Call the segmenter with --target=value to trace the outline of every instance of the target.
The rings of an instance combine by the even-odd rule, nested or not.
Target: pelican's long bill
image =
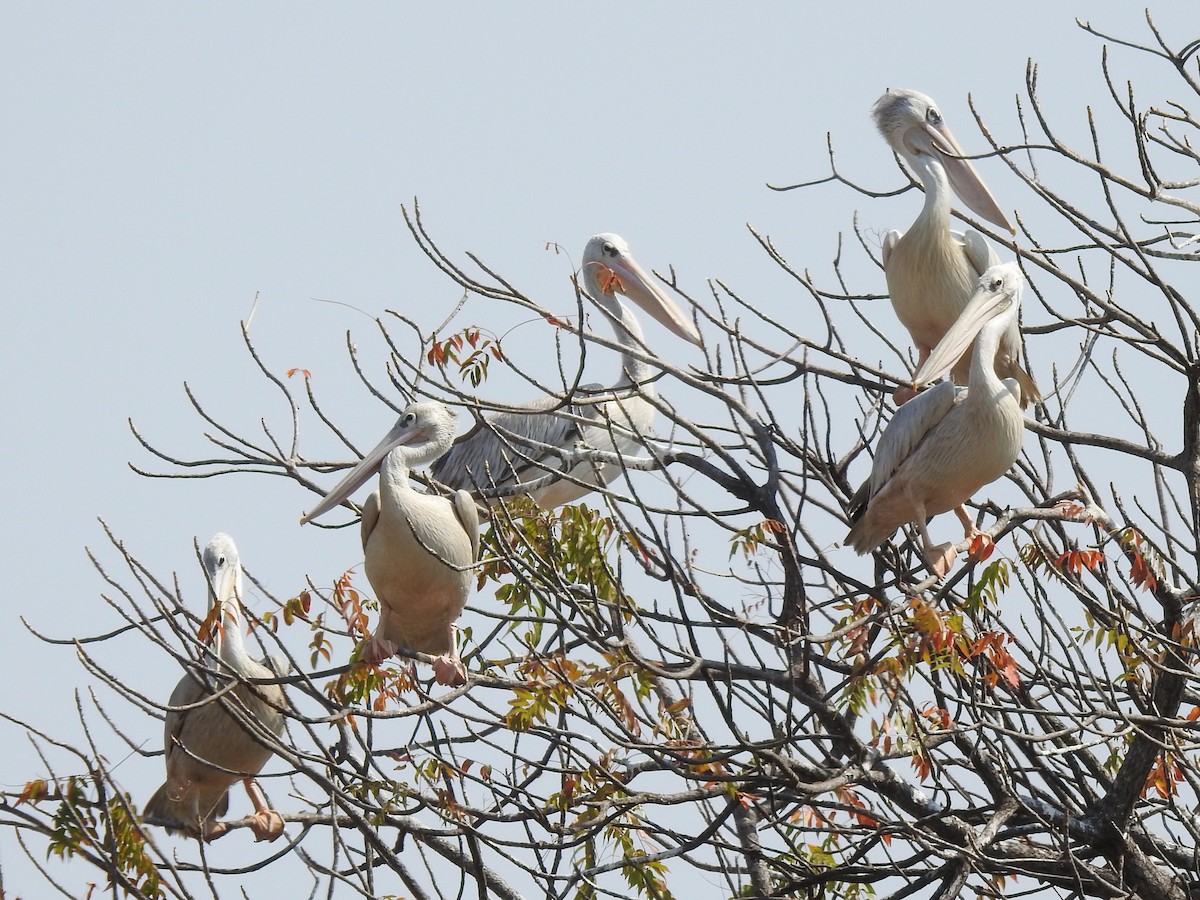
[[[941,162],[954,192],[969,208],[986,220],[1015,234],[1015,230],[971,162],[963,157],[963,151],[944,122],[936,125],[927,121],[915,127],[928,138],[931,147]]]
[[[398,446],[410,443],[423,437],[425,431],[420,427],[415,425],[415,418],[405,415],[400,418],[395,425],[375,447],[310,511],[300,519],[301,526],[332,509],[341,503],[378,471],[382,463],[390,451]]]
[[[967,350],[983,328],[990,322],[1011,308],[1014,301],[1013,287],[1005,279],[998,276],[997,272],[1003,266],[993,266],[980,277],[976,290],[953,325],[946,333],[914,376],[912,386],[916,390],[935,380],[952,368]]]
[[[228,560],[223,560],[211,577],[211,591],[210,602],[214,608],[220,608],[222,616],[228,616],[235,619],[239,617],[241,599],[238,595],[238,575],[236,562],[231,564]]]
[[[623,294],[676,335],[696,345],[701,343],[700,336],[691,321],[654,278],[641,267],[633,257],[624,241],[618,235],[602,234],[592,238],[585,252],[584,266],[606,266],[617,279],[618,284],[612,284],[611,288]],[[607,283],[602,274],[597,280],[604,287]]]

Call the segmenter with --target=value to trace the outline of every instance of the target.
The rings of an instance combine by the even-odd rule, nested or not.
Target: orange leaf
[[[297,372],[301,372],[307,381],[311,378],[311,374],[310,370],[296,368],[292,368],[286,371],[286,377],[291,378]]]
[[[968,555],[971,560],[977,562],[982,562],[987,560],[993,553],[995,548],[995,544],[991,537],[983,533],[979,533],[973,536],[968,546]]]
[[[1131,568],[1130,577],[1134,584],[1149,591],[1155,591],[1157,584],[1157,579],[1152,569],[1146,562],[1143,554],[1135,550],[1130,550]]]
[[[597,280],[603,292],[609,294],[616,292],[624,293],[622,284],[616,273],[611,269],[607,267],[601,266],[601,271]]]
[[[1081,514],[1086,513],[1086,507],[1076,501],[1070,500],[1062,500],[1055,505],[1055,509],[1060,511],[1066,516],[1073,519],[1079,519]],[[1084,516],[1083,521],[1090,523],[1092,517]]]
[[[221,610],[219,606],[215,606],[208,614],[201,624],[198,630],[197,639],[201,644],[207,644],[211,642],[217,634],[221,634]]]
[[[28,802],[35,803],[45,798],[49,794],[47,784],[44,780],[36,779],[26,783],[23,790],[14,805],[21,805]]]
[[[1007,651],[998,651],[993,651],[992,660],[999,673],[1013,689],[1019,689],[1020,683],[1017,662]]]
[[[1074,575],[1080,575],[1085,568],[1092,572],[1104,557],[1100,550],[1083,550],[1074,548],[1058,556],[1055,562],[1056,566]]]

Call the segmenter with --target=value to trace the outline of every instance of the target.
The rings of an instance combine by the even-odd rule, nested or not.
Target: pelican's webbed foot
[[[939,577],[945,577],[953,567],[957,556],[954,544],[948,542],[937,545],[927,545],[923,551],[925,561],[931,571]]]
[[[256,842],[265,840],[271,842],[283,835],[284,823],[280,814],[270,808],[260,788],[251,776],[243,780],[244,787],[256,811],[248,818],[248,826],[254,834]]]
[[[284,822],[281,815],[275,811],[268,808],[256,812],[249,817],[248,826],[254,834],[256,842],[264,841],[271,842],[277,839],[284,833]]]
[[[384,638],[377,632],[364,645],[361,658],[364,663],[376,665],[395,655],[398,649],[396,644]]]
[[[436,658],[433,662],[432,666],[437,684],[457,687],[466,683],[467,673],[460,659],[456,656],[443,655]]]

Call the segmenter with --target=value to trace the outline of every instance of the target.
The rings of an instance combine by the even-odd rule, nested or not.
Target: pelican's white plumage
[[[190,674],[182,678],[171,695],[165,719],[165,757],[167,780],[147,803],[143,814],[179,824],[168,830],[214,840],[226,831],[225,824],[215,820],[228,812],[230,786],[241,779],[255,808],[250,825],[258,840],[274,840],[283,832],[283,819],[269,807],[253,778],[272,756],[267,737],[283,733],[285,695],[281,686],[240,684],[219,698]],[[227,534],[215,534],[201,555],[209,582],[211,637],[218,647],[215,656],[204,659],[216,671],[246,679],[271,679],[287,673],[290,666],[284,657],[271,657],[260,662],[247,656],[241,632],[243,577],[236,545]],[[227,705],[235,705],[248,724],[242,724]]]
[[[982,218],[1012,232],[1013,228],[949,130],[932,98],[913,90],[889,89],[875,104],[872,114],[882,135],[922,181],[926,198],[922,211],[907,232],[889,231],[882,242],[883,262],[890,297],[897,316],[909,332],[919,355],[918,368],[956,320],[972,295],[979,276],[1000,261],[983,236],[970,228],[962,233],[950,230],[951,192]],[[994,367],[1001,377],[1014,377],[1020,385],[1022,406],[1041,399],[1035,382],[1019,364],[1020,332],[1015,318],[1000,339]],[[952,371],[954,383],[965,384],[969,376],[972,354],[968,352]],[[897,391],[898,401],[908,396],[906,389]]]
[[[870,478],[864,483],[850,503],[851,530],[845,542],[860,554],[871,552],[903,524],[913,522],[920,533],[926,561],[936,574],[946,574],[954,560],[953,544],[933,545],[925,525],[929,517],[954,509],[970,538],[975,526],[961,507],[974,492],[1002,476],[1013,465],[1022,447],[1024,420],[1018,400],[1019,387],[1014,379],[1000,379],[993,368],[996,348],[1019,309],[1024,280],[1015,262],[991,267],[978,279],[977,288],[959,319],[936,346],[914,378],[915,389],[950,369],[973,341],[975,350],[967,389],[956,388],[951,381],[941,383],[900,407],[879,441]]]
[[[624,239],[608,232],[590,238],[584,252],[581,276],[582,289],[601,309],[613,328],[616,342],[624,348],[619,376],[611,387],[593,384],[583,385],[575,400],[586,400],[588,394],[624,392],[621,398],[596,404],[576,403],[568,410],[577,417],[592,419],[596,424],[586,424],[549,412],[562,405],[557,398],[547,397],[526,404],[526,411],[493,413],[456,441],[448,453],[432,465],[432,474],[439,482],[456,489],[510,485],[540,479],[559,464],[541,445],[570,450],[580,443],[602,451],[631,455],[643,450],[642,436],[650,431],[656,411],[647,398],[654,398],[653,368],[633,354],[645,352],[644,334],[634,314],[615,296],[619,291],[678,336],[699,345],[699,333],[661,286],[637,263]],[[620,465],[580,464],[566,477],[530,492],[533,500],[546,509],[575,501],[619,476]]]
[[[457,653],[455,626],[469,595],[479,547],[478,516],[474,502],[466,491],[455,491],[450,498],[415,491],[409,480],[410,469],[428,464],[447,451],[453,440],[456,422],[454,412],[438,402],[410,404],[384,439],[311,511],[300,520],[302,524],[337,506],[378,470],[380,488],[369,496],[362,510],[361,537],[365,555],[365,572],[380,605],[381,619],[366,658],[377,661],[392,655],[400,647],[433,655],[435,676],[441,684],[463,684],[466,674]]]

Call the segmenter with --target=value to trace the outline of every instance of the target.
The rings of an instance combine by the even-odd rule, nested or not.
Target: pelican
[[[362,509],[361,532],[366,574],[380,605],[381,622],[363,657],[375,663],[392,656],[401,647],[437,656],[433,667],[438,684],[465,684],[466,673],[457,653],[455,625],[470,591],[473,567],[479,552],[478,515],[474,501],[464,489],[447,497],[417,492],[408,481],[411,468],[426,465],[446,452],[452,443],[456,425],[455,413],[440,403],[428,402],[407,406],[393,428],[321,502],[300,520],[302,525],[338,505],[378,470],[380,488],[369,496]]]
[[[894,151],[902,157],[921,180],[925,191],[924,208],[907,232],[889,231],[883,239],[882,257],[888,289],[896,315],[908,331],[918,351],[918,369],[957,319],[972,295],[977,279],[999,260],[982,235],[971,229],[961,232],[950,231],[951,191],[982,218],[1013,233],[1013,228],[948,129],[933,99],[917,91],[888,89],[872,110],[877,127]],[[1041,399],[1032,377],[1019,365],[1020,327],[1015,317],[999,342],[995,368],[1001,377],[1013,377],[1019,382],[1022,407]],[[972,358],[969,352],[953,367],[953,382],[966,385]],[[912,397],[905,387],[895,392],[898,403]]]
[[[291,667],[284,657],[270,657],[258,663],[248,656],[242,638],[242,609],[243,577],[236,545],[226,533],[215,535],[203,551],[202,559],[208,577],[212,641],[216,644],[216,656],[204,661],[217,670],[238,677],[238,685],[218,697],[191,674],[184,675],[172,692],[165,720],[165,758],[167,779],[145,806],[144,815],[180,823],[166,830],[212,841],[226,832],[226,824],[215,819],[228,813],[230,786],[241,780],[256,810],[249,822],[257,840],[275,841],[285,828],[281,815],[270,809],[254,777],[272,756],[266,734],[280,735],[283,730],[285,696],[281,685],[249,685],[242,679],[271,679],[287,673]],[[254,720],[256,728],[241,724],[238,718]],[[229,710],[229,705],[237,705],[240,717]]]
[[[942,382],[899,408],[879,441],[870,478],[858,490],[850,502],[851,529],[845,542],[861,555],[873,551],[901,525],[913,521],[920,534],[925,561],[937,575],[946,575],[955,559],[953,544],[933,545],[926,527],[927,518],[954,508],[968,539],[978,533],[962,505],[972,493],[1002,476],[1013,465],[1022,447],[1024,420],[1018,400],[1020,388],[1016,379],[999,379],[993,363],[997,347],[1017,319],[1024,281],[1016,262],[990,267],[978,280],[978,286],[958,320],[937,345],[913,378],[914,390],[951,368],[974,340],[974,351],[967,389],[957,388],[951,380]]]
[[[635,316],[616,296],[617,291],[625,295],[676,335],[698,346],[701,342],[698,332],[677,305],[635,260],[626,242],[618,235],[604,232],[589,239],[584,252],[581,274],[584,292],[600,307],[610,321],[617,343],[624,349],[619,376],[611,389],[595,383],[581,386],[581,393],[624,391],[624,396],[604,403],[579,406],[576,414],[595,420],[595,424],[581,425],[572,419],[546,412],[561,405],[553,396],[526,403],[525,411],[493,413],[456,441],[450,451],[433,465],[432,474],[440,482],[455,489],[510,485],[540,478],[558,463],[537,445],[570,449],[580,442],[595,449],[629,455],[642,451],[642,438],[652,427],[655,411],[650,399],[654,398],[653,368],[632,354],[645,350],[644,334]],[[547,509],[576,501],[593,490],[614,480],[621,471],[619,464],[598,465],[587,463],[575,466],[570,478],[562,478],[530,493],[535,502]]]

